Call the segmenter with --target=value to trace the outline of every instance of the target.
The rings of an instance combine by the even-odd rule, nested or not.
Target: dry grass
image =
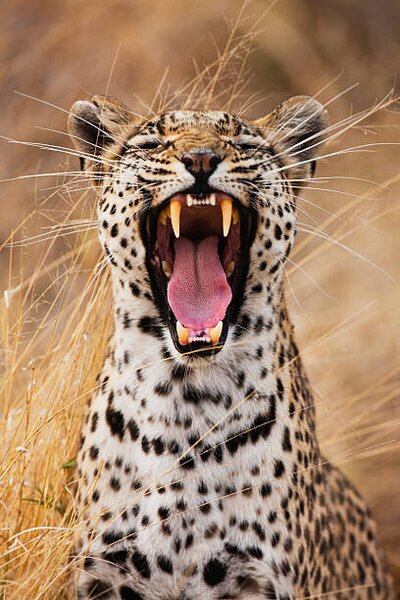
[[[158,110],[161,104],[222,106],[231,103],[251,116],[261,115],[290,94],[321,92],[320,99],[327,103],[334,123],[370,107],[392,87],[400,49],[395,29],[400,13],[396,0],[343,2],[281,0],[258,23],[266,4],[254,1],[243,13],[240,28],[248,37],[235,39],[209,71],[203,68],[215,59],[214,41],[223,48],[228,34],[222,15],[236,16],[240,5],[235,1],[153,0],[152,4],[122,0],[30,0],[15,0],[3,7],[0,66],[2,89],[0,133],[12,139],[71,147],[65,133],[66,111],[75,99],[108,90],[138,111],[147,113],[136,94]],[[85,403],[94,387],[111,328],[108,271],[100,259],[95,230],[87,224],[93,216],[94,198],[86,180],[67,174],[78,169],[78,161],[64,153],[44,152],[32,145],[11,145],[3,140],[0,177],[13,179],[1,183],[0,264],[3,296],[0,300],[1,363],[0,514],[0,596],[10,599],[69,598],[66,565],[74,527],[80,526],[73,499],[75,450]],[[320,437],[325,453],[343,467],[366,496],[378,520],[380,533],[394,574],[400,576],[400,509],[397,498],[400,433],[398,346],[400,265],[398,236],[400,217],[397,197],[400,187],[398,136],[400,121],[393,105],[372,114],[330,142],[322,154],[339,154],[320,161],[315,181],[300,204],[300,219],[308,233],[302,232],[288,269],[291,311],[315,393]],[[243,89],[242,57],[246,55],[255,77]],[[200,75],[189,85],[195,54]],[[169,63],[171,67],[160,94],[157,88]],[[343,153],[344,149],[369,144],[358,151]],[[15,89],[42,101],[14,95]],[[35,177],[35,173],[59,173],[53,176]]]

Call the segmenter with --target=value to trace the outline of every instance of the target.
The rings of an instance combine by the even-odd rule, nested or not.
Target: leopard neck
[[[115,330],[111,346],[111,361],[115,376],[114,392],[122,397],[128,396],[142,427],[154,436],[158,430],[172,438],[179,438],[184,446],[206,434],[211,443],[219,443],[231,435],[255,427],[253,437],[258,440],[260,431],[267,440],[266,432],[274,430],[274,423],[279,421],[293,439],[306,424],[313,453],[319,452],[315,436],[314,412],[311,392],[293,335],[293,329],[287,313],[282,281],[277,278],[273,284],[266,286],[252,285],[246,295],[236,324],[226,347],[211,362],[195,359],[187,364],[175,359],[168,331],[163,327],[151,298],[132,298],[132,292],[114,281],[115,319]]]

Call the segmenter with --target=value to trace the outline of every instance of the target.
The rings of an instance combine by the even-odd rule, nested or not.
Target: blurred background
[[[74,523],[73,498],[75,448],[84,405],[101,362],[106,344],[110,298],[106,269],[101,267],[93,217],[94,199],[89,181],[78,174],[79,162],[65,133],[67,112],[74,100],[105,92],[117,97],[143,115],[162,106],[226,106],[250,117],[261,117],[290,95],[313,94],[327,104],[335,134],[323,150],[314,181],[299,204],[300,235],[288,269],[288,300],[316,400],[321,444],[327,456],[342,467],[368,499],[378,523],[378,530],[394,576],[400,578],[400,504],[397,496],[400,477],[399,336],[400,232],[400,148],[398,103],[384,102],[391,90],[395,96],[400,63],[400,3],[396,0],[291,0],[239,2],[235,0],[153,0],[149,3],[131,0],[14,0],[1,3],[0,44],[0,282],[0,364],[5,365],[0,377],[2,398],[0,406],[0,598],[72,598],[65,567]],[[345,123],[359,112],[360,118],[351,129]]]

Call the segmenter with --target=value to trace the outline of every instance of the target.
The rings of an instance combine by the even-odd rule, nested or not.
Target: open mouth
[[[151,209],[143,218],[142,232],[147,250],[147,263],[154,295],[163,317],[167,320],[175,347],[182,353],[199,350],[212,353],[220,350],[226,339],[229,324],[235,320],[243,298],[244,283],[247,274],[249,249],[254,237],[255,216],[252,210],[244,207],[241,203],[231,196],[216,190],[207,190],[207,193],[196,193],[182,192],[174,195],[156,209]]]

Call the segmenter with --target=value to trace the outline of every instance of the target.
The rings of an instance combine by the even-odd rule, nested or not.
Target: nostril
[[[180,159],[183,164],[188,168],[192,167],[194,163],[194,159],[193,158],[189,153],[184,153],[186,154],[181,155]]]
[[[221,161],[222,159],[220,155],[216,153],[211,153],[209,159],[209,163],[210,169],[215,170],[215,169]]]
[[[197,177],[206,175],[207,176],[211,175],[216,168],[218,164],[222,161],[222,157],[217,153],[213,151],[204,149],[187,152],[181,155],[180,159],[190,173]]]

